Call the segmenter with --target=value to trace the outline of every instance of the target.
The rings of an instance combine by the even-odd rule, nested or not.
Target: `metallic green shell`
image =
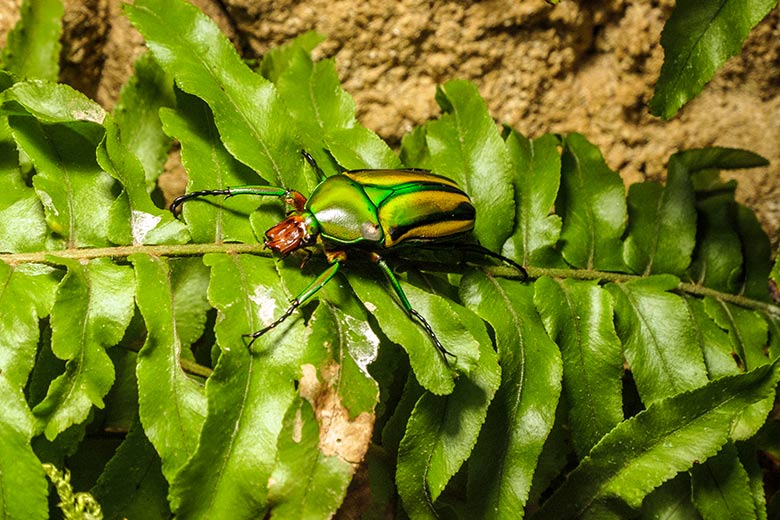
[[[385,249],[394,247],[405,242],[428,242],[442,240],[473,230],[475,210],[468,196],[450,179],[421,170],[357,170],[330,177],[317,186],[308,201],[306,207],[318,222],[324,239],[343,244],[361,244]]]

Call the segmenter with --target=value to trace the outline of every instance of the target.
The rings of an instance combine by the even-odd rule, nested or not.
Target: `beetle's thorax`
[[[316,241],[319,231],[319,226],[316,220],[310,212],[306,211],[302,212],[293,212],[280,222],[265,232],[265,245],[273,251],[285,256],[300,248],[313,245]]]

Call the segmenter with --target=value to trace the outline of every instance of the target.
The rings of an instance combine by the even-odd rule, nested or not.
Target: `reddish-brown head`
[[[273,251],[282,255],[283,257],[300,248],[310,246],[314,244],[319,231],[317,224],[312,215],[306,212],[302,213],[295,212],[286,217],[286,218],[265,232],[265,245]]]

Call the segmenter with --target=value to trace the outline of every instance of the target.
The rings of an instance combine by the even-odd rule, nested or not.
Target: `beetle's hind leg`
[[[528,279],[528,274],[526,270],[522,265],[507,257],[488,249],[477,243],[466,243],[457,243],[457,249],[463,251],[483,255],[498,260],[519,271],[522,276],[522,280],[524,281]],[[442,248],[427,244],[418,246],[420,248],[434,251],[443,249]]]
[[[516,269],[521,273],[524,281],[528,279],[528,274],[525,268],[511,259],[484,247],[479,244],[468,243],[458,245],[459,248],[496,259],[507,264]]]
[[[392,286],[406,311],[410,316],[414,316],[421,323],[432,340],[435,346],[442,356],[445,362],[448,363],[447,356],[457,359],[457,356],[446,349],[436,335],[433,329],[426,319],[416,310],[412,307],[401,286],[397,278],[385,261],[377,253],[372,253],[371,258],[381,269]]]

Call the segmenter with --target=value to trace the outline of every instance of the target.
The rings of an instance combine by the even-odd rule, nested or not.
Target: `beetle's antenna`
[[[204,196],[216,196],[223,195],[232,196],[231,189],[204,190],[192,192],[178,197],[170,204],[170,211],[175,215],[178,207],[182,205],[186,201]]]

